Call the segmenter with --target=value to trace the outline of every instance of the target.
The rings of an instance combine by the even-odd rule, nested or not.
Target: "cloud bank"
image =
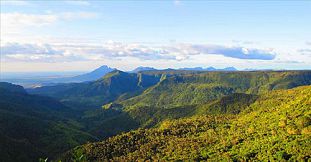
[[[273,60],[276,54],[272,51],[257,49],[252,49],[241,47],[230,47],[218,45],[206,45],[184,44],[179,44],[167,46],[156,46],[137,44],[127,44],[115,42],[109,42],[99,45],[84,45],[52,44],[31,44],[9,43],[1,44],[1,55],[8,61],[36,61],[45,62],[72,61],[91,60],[114,59],[120,59],[130,57],[142,60],[172,60],[181,61],[189,59],[193,56],[198,55],[220,55],[231,58],[253,60]]]

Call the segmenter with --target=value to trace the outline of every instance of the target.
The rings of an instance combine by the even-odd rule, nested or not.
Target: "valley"
[[[308,160],[311,150],[307,147],[310,143],[310,123],[311,103],[310,99],[311,71],[202,71],[180,70],[160,70],[149,69],[142,71],[129,73],[118,70],[113,70],[97,80],[78,83],[59,83],[55,85],[26,89],[17,85],[1,82],[0,87],[1,126],[0,133],[2,137],[0,145],[7,152],[1,152],[1,159],[7,161],[33,161],[40,158],[52,160],[74,161],[80,158],[85,161],[103,161],[108,160],[121,161],[154,160],[208,160],[217,161],[223,158],[234,161],[253,160]],[[263,152],[269,152],[266,157]],[[11,145],[15,149],[8,149]],[[292,146],[298,149],[291,150]]]

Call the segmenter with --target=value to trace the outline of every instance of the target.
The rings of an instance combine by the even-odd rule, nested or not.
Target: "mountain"
[[[287,90],[278,90],[262,94],[252,103],[236,115],[225,114],[211,115],[201,115],[175,120],[167,120],[161,123],[158,127],[150,129],[140,129],[112,137],[97,143],[89,143],[75,148],[63,155],[61,159],[65,161],[73,161],[80,158],[86,161],[189,161],[306,161],[310,160],[311,128],[310,105],[311,107],[311,86],[305,86]]]
[[[184,70],[197,71],[204,71],[205,69],[201,67],[196,67],[192,68],[180,68],[177,70]]]
[[[209,67],[205,68],[201,67],[195,67],[193,68],[180,68],[177,70],[182,70],[197,71],[237,71],[237,69],[233,67],[227,67],[223,69],[217,69],[213,67]]]
[[[227,67],[223,69],[219,69],[219,71],[236,71],[238,70],[234,67]]]
[[[201,67],[185,68],[173,69],[168,69],[160,70],[150,67],[143,67],[141,66],[131,71],[129,71],[129,73],[133,73],[149,71],[175,71],[173,70],[180,71],[237,71],[237,69],[233,67],[228,67],[221,69],[217,69],[213,67],[209,67],[205,68]]]
[[[276,89],[287,89],[302,85],[307,85],[311,84],[311,71],[282,71],[278,72],[206,72],[195,74],[187,74],[167,75],[160,80],[161,81],[149,88],[139,95],[117,103],[125,107],[134,107],[140,105],[156,107],[164,107],[169,108],[177,106],[201,104],[235,93],[249,93],[256,94],[265,92]]]
[[[22,74],[24,75],[19,74],[20,77],[18,78],[2,78],[1,81],[14,83],[17,84],[21,85],[28,88],[40,87],[45,86],[55,85],[59,83],[77,83],[96,80],[102,77],[108,73],[117,70],[104,65],[88,73],[83,74],[79,75],[75,75],[71,74],[71,76],[67,76],[63,75],[66,73],[56,75],[56,74],[51,73],[45,74],[41,74],[44,76],[40,76],[40,74],[35,75],[30,73],[27,77],[27,74]],[[16,77],[19,75],[15,75],[15,77]]]
[[[65,78],[59,78],[51,80],[51,82],[56,82],[60,83],[69,82],[78,82],[93,81],[99,79],[108,73],[113,71],[116,70],[116,69],[108,67],[109,66],[104,65],[88,73],[79,75],[73,77]]]
[[[36,74],[39,76],[34,76],[36,75],[30,73],[28,77],[27,74],[18,74],[23,76],[24,77],[14,78],[2,78],[1,81],[9,82],[21,85],[28,88],[32,88],[46,86],[50,86],[55,85],[61,83],[78,83],[90,81],[94,81],[101,78],[102,77],[108,73],[113,71],[117,69],[111,68],[105,65],[102,66],[88,73],[83,74],[75,76],[66,77],[62,75],[58,74],[58,75],[51,73],[50,75],[46,74],[43,75],[45,76],[40,76],[40,74]],[[132,71],[129,71],[129,73],[133,73],[153,71],[236,71],[236,69],[232,67],[230,68],[220,69],[216,69],[212,67],[206,68],[205,69],[200,67],[194,68],[190,68],[172,69],[158,70],[154,68],[150,67],[138,67]]]
[[[135,73],[143,71],[152,71],[157,70],[157,69],[150,67],[145,67],[139,66],[141,67],[138,67],[131,71],[128,72],[131,73]]]
[[[0,82],[0,151],[0,161],[36,161],[41,157],[55,157],[64,151],[73,147],[84,143],[88,141],[95,141],[96,138],[89,134],[82,131],[79,125],[74,121],[79,115],[73,110],[54,99],[47,97],[27,94],[25,90],[21,86],[10,84],[11,83]]]
[[[251,68],[247,68],[241,71],[276,71],[278,70],[270,69],[257,69]]]
[[[151,75],[136,73],[128,73],[117,70],[114,70],[101,78],[95,81],[86,82],[82,83],[75,83],[61,84],[53,86],[48,86],[31,89],[28,89],[28,93],[35,94],[45,95],[56,98],[63,102],[68,104],[73,107],[84,107],[84,109],[93,108],[98,108],[105,104],[113,101],[119,98],[126,98],[136,94],[136,92],[142,91],[146,88],[155,84],[160,80],[161,75]]]
[[[0,82],[0,90],[5,91],[12,92],[10,93],[15,93],[26,94],[26,92],[24,88],[22,86],[13,84],[6,82]]]
[[[209,67],[205,69],[208,71],[213,71],[217,70],[217,69],[213,67]]]
[[[299,88],[298,86],[311,85],[311,71],[200,71],[165,69],[161,70],[142,71],[137,73],[128,73],[115,70],[94,81],[79,83],[67,83],[24,90],[21,86],[5,83],[0,83],[0,161],[36,161],[39,157],[53,159],[75,146],[103,139],[103,142],[95,144],[91,143],[81,146],[65,155],[65,159],[83,160],[94,157],[94,161],[100,161],[104,159],[113,159],[119,161],[133,161],[148,157],[153,158],[157,156],[160,161],[181,160],[204,160],[208,158],[217,161],[221,157],[230,158],[225,161],[241,161],[241,159],[249,159],[267,161],[259,148],[262,143],[266,149],[271,146],[264,143],[271,140],[279,152],[273,152],[276,150],[265,150],[269,158],[279,161],[278,157],[306,158],[304,151],[308,151],[303,144],[295,145],[303,140],[308,131],[308,114],[309,100],[307,100],[309,86]],[[288,124],[288,128],[282,126],[282,130],[276,130],[276,134],[286,132],[294,133],[300,131],[303,136],[270,136],[274,129],[267,130],[259,125],[269,126],[279,122],[284,113],[288,118],[286,122],[282,120],[281,125]],[[283,145],[282,141],[293,140],[288,142],[294,149],[298,148],[300,153],[295,152],[288,147]],[[253,137],[245,131],[249,130],[256,132]],[[172,146],[176,146],[176,154],[172,152]],[[141,154],[140,150],[147,150],[146,154]],[[251,143],[254,147],[248,147],[246,143]],[[150,153],[149,150],[159,150],[159,154],[155,151]],[[298,109],[291,108],[286,110],[283,109],[294,106]],[[267,135],[270,135],[268,139],[261,139]],[[239,131],[235,137],[235,130]],[[251,142],[260,141],[260,144]],[[245,139],[246,144],[241,145]],[[305,115],[307,118],[299,118]],[[128,154],[129,150],[134,154]],[[282,146],[276,145],[281,142]],[[179,149],[185,148],[184,152]],[[243,129],[244,125],[249,127]],[[152,142],[150,139],[158,140]],[[274,153],[279,155],[274,157]]]
[[[147,88],[128,98],[117,99],[104,105],[102,112],[97,112],[90,117],[83,118],[90,124],[94,126],[93,132],[97,137],[105,138],[115,134],[117,132],[127,131],[133,129],[142,128],[147,128],[156,126],[163,121],[169,119],[176,119],[198,114],[204,114],[207,112],[210,114],[225,113],[234,114],[239,112],[255,100],[257,95],[268,92],[272,90],[283,89],[288,89],[303,85],[311,85],[311,71],[300,71],[256,72],[211,72],[189,73],[184,73],[168,71],[163,71],[161,79],[155,84]],[[111,118],[94,122],[95,119],[107,110],[113,110],[122,112],[116,115]],[[159,75],[160,72],[149,71],[143,74],[148,74]]]

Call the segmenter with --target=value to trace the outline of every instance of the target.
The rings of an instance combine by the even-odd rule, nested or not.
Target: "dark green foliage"
[[[75,124],[74,119],[76,114],[69,108],[63,105],[57,101],[48,97],[30,95],[25,92],[22,87],[5,83],[1,83],[0,90],[0,140],[0,161],[33,161],[45,156],[54,157],[58,154],[64,151],[87,141],[94,141],[94,137],[87,133],[80,131],[80,126]]]

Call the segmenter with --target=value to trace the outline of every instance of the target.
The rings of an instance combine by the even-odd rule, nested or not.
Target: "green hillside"
[[[123,110],[134,122],[138,123],[143,127],[150,127],[156,125],[161,121],[165,119],[172,119],[194,115],[194,114],[237,113],[244,107],[253,102],[257,94],[268,92],[275,89],[287,89],[302,85],[311,85],[311,71],[267,71],[245,72],[220,72],[182,73],[184,71],[174,73],[171,71],[163,71],[161,80],[156,85],[152,86],[144,91],[139,95],[123,100],[118,100],[103,106],[103,108],[108,109]],[[104,121],[99,127],[106,125],[106,121]],[[156,72],[148,71],[147,74],[153,74]],[[226,104],[230,104],[230,108],[226,108]],[[117,117],[120,121],[123,116]],[[127,130],[130,128],[124,128]]]
[[[256,99],[256,95],[262,93],[275,89],[286,89],[301,85],[307,85],[311,84],[311,71],[268,71],[246,72],[207,72],[175,71],[149,71],[133,75],[136,76],[145,75],[151,78],[159,78],[158,82],[152,82],[153,86],[141,88],[132,95],[128,93],[121,94],[116,100],[103,106],[103,110],[92,110],[82,117],[82,123],[86,123],[89,132],[100,138],[106,138],[124,132],[141,127],[148,128],[158,125],[162,121],[166,119],[177,119],[183,117],[188,117],[197,114],[237,113],[251,103]],[[107,75],[103,78],[110,78],[115,75],[115,81],[122,77],[114,72]],[[122,76],[126,74],[131,76],[134,74],[129,74],[121,72]],[[96,81],[96,83],[102,82],[106,79]],[[128,86],[131,84],[123,84]],[[226,107],[227,103],[230,107]]]
[[[144,138],[157,139],[153,134],[155,131],[163,134],[159,140],[165,143],[178,146],[171,138],[178,139],[182,137],[180,144],[196,141],[201,144],[194,143],[191,147],[183,153],[177,150],[176,157],[163,153],[171,151],[171,147],[156,142],[154,143],[165,151],[159,154],[159,158],[169,158],[162,160],[179,159],[203,159],[210,158],[214,160],[221,156],[217,149],[226,150],[232,147],[225,148],[221,145],[216,145],[206,150],[206,142],[200,141],[201,133],[205,135],[212,128],[217,133],[213,134],[214,140],[228,143],[224,137],[232,139],[244,137],[243,133],[238,133],[238,137],[234,137],[234,131],[243,131],[244,127],[238,128],[241,119],[247,121],[242,126],[262,120],[269,123],[273,118],[262,119],[258,117],[248,120],[253,112],[262,113],[287,102],[282,96],[286,98],[295,97],[295,95],[288,96],[292,90],[278,92],[274,90],[290,89],[298,86],[311,85],[311,71],[271,71],[237,72],[204,72],[170,70],[148,71],[136,73],[127,73],[120,71],[114,71],[95,81],[79,83],[62,84],[25,90],[20,86],[4,83],[0,83],[0,137],[1,161],[33,161],[39,157],[53,159],[73,147],[92,141],[111,140],[110,148],[115,146],[114,150],[119,150],[119,145],[113,142],[123,144],[122,148],[136,152],[135,148],[140,148],[141,140],[147,142],[145,147],[155,147]],[[130,146],[114,139],[122,136],[115,136],[133,130],[138,130],[130,133],[138,135],[137,139],[139,143],[136,147],[134,140]],[[111,151],[106,151],[104,158],[109,155],[113,158],[125,156],[128,158],[128,153],[124,154],[124,150],[120,150],[122,154],[111,154]],[[245,156],[233,149],[228,158],[235,159],[240,159]],[[147,152],[147,156],[143,156],[139,153],[133,153],[133,157],[140,157],[157,156],[157,153]],[[181,133],[177,136],[167,136],[166,132],[174,131],[175,127]],[[293,131],[304,132],[309,130],[294,127]],[[255,124],[249,127],[259,128],[266,131]],[[125,134],[124,140],[131,137]],[[146,133],[146,137],[138,134]],[[197,154],[195,148],[200,148]],[[169,130],[163,128],[168,125]],[[288,115],[294,115],[290,111]],[[182,148],[188,148],[185,144]],[[103,155],[99,151],[97,155]],[[309,120],[309,117],[302,120]],[[305,106],[305,102],[300,105]]]
[[[28,93],[35,94],[44,95],[56,98],[62,102],[76,109],[83,109],[98,108],[102,105],[113,101],[119,98],[128,98],[140,91],[144,90],[144,89],[157,83],[162,75],[149,75],[138,73],[140,74],[133,74],[127,73],[120,71],[116,70],[109,73],[100,79],[96,81],[80,83],[75,83],[61,84],[53,86],[49,86],[41,87],[33,89],[28,89]]]
[[[140,95],[119,103],[125,107],[135,107],[140,105],[147,106],[152,106],[169,107],[198,104],[202,104],[229,94],[236,93],[250,93],[255,94],[277,89],[287,89],[303,85],[307,85],[311,84],[311,71],[282,71],[278,72],[268,71],[264,71],[260,72],[208,72],[196,74],[175,75],[167,77],[154,86],[148,89]]]
[[[80,126],[74,120],[78,114],[54,99],[47,97],[31,95],[27,94],[21,86],[0,82],[0,157],[0,161],[32,161],[36,160],[40,157],[53,157],[73,147],[89,141],[93,141],[96,139],[93,136],[80,130]]]
[[[140,129],[112,137],[100,142],[87,144],[77,147],[64,155],[62,160],[71,160],[76,158],[80,158],[89,161],[104,161],[108,160],[125,161],[163,160],[165,161],[184,160],[232,161],[282,161],[286,160],[297,161],[306,161],[310,160],[311,148],[311,86],[304,86],[288,90],[278,90],[260,94],[257,99],[246,107],[237,115],[228,114],[216,115],[196,115],[192,117],[184,118],[176,120],[170,120],[162,122],[159,127],[150,129]]]

